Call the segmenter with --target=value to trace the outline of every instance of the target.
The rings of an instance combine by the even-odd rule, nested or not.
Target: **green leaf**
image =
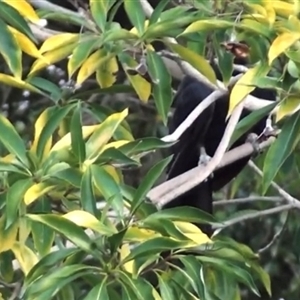
[[[168,157],[159,162],[151,168],[145,177],[142,181],[137,190],[133,200],[131,204],[130,212],[133,214],[145,199],[146,195],[161,175],[163,171],[169,163],[171,161],[171,157]]]
[[[196,258],[191,256],[186,256],[188,257],[180,257],[181,262],[184,264],[187,274],[189,274],[190,282],[193,288],[201,300],[202,299],[207,299],[207,298],[205,294],[205,288],[203,283],[201,279],[199,270],[201,270],[201,264],[197,260]]]
[[[58,127],[62,121],[67,115],[77,104],[72,104],[62,107],[58,107],[50,108],[51,110],[51,116],[40,134],[40,135],[37,146],[37,150],[36,152],[38,157],[41,158],[42,156],[47,142],[54,132]]]
[[[90,8],[93,18],[103,33],[105,31],[107,15],[109,8],[110,1],[104,0],[90,0]]]
[[[82,206],[82,208],[86,211],[91,213],[96,216],[97,212],[96,201],[95,196],[93,191],[92,180],[92,174],[91,167],[88,167],[86,171],[84,173],[82,177],[81,186],[81,194],[80,199]]]
[[[105,164],[110,163],[120,164],[128,166],[138,166],[142,165],[138,162],[132,159],[127,156],[122,152],[115,148],[108,148],[108,149],[104,151],[101,155],[95,162],[96,164],[107,163]],[[0,168],[1,170],[1,166]]]
[[[152,214],[143,220],[144,223],[151,222],[154,220],[162,219],[166,219],[176,221],[180,221],[196,223],[201,223],[203,222],[216,225],[217,223],[216,219],[211,215],[205,212],[195,208],[189,207],[175,207],[177,208],[165,209]]]
[[[7,118],[5,118],[1,113],[0,115],[0,130],[1,134],[0,136],[0,140],[5,148],[12,154],[16,156],[21,162],[24,166],[28,166],[29,164],[28,159],[26,155],[27,150],[26,149],[23,141],[13,126],[9,121]],[[1,30],[1,24],[0,26],[0,32]],[[0,35],[1,37],[1,32]]]
[[[75,49],[73,50],[71,58],[69,59],[67,69],[68,67],[68,74],[70,79],[72,76],[83,63],[90,55],[93,50],[94,50],[96,46],[99,41],[95,38],[86,40],[82,41],[79,41],[79,42]]]
[[[35,248],[39,253],[41,257],[42,257],[49,253],[51,249],[55,236],[55,234],[53,230],[44,224],[35,222],[31,227],[31,230]],[[41,213],[41,212],[46,213],[51,213],[52,209],[50,201],[44,197],[42,197],[44,198],[37,202],[34,208],[34,212]]]
[[[53,83],[52,82],[40,77],[31,77],[27,79],[26,82],[36,87],[49,93],[50,94],[50,98],[55,102],[59,101],[61,99],[62,93],[61,89],[56,85]]]
[[[142,35],[144,31],[145,19],[145,15],[142,7],[140,1],[124,0],[124,7],[127,15],[129,19],[132,24],[137,30],[140,36],[141,35]]]
[[[162,118],[165,125],[167,121],[168,115],[167,117],[173,99],[172,94],[171,83],[172,79],[162,59],[159,55],[152,51],[148,50],[147,53],[147,67],[148,65],[150,75],[153,81],[153,92],[155,103],[159,113]]]
[[[45,214],[33,215],[35,214],[27,214],[26,216],[33,221],[42,223],[48,226],[59,233],[64,235],[66,238],[85,251],[91,252],[91,241],[87,234],[85,233],[83,229],[72,222],[62,217],[57,215]]]
[[[158,149],[169,148],[173,143],[167,143],[157,138],[149,137],[147,138],[137,139],[118,148],[121,151],[125,154],[128,155],[155,150]]]
[[[157,5],[151,15],[149,21],[149,26],[158,22],[164,9],[167,5],[169,2],[169,0],[161,0]]]
[[[122,263],[125,263],[131,260],[132,260],[143,257],[147,257],[151,255],[157,254],[161,252],[176,249],[181,248],[186,245],[186,241],[182,242],[180,241],[175,241],[174,239],[165,237],[156,237],[158,238],[153,238],[142,243],[141,243],[133,249],[132,249],[130,254],[126,257],[125,258]]]
[[[33,180],[32,178],[28,178],[26,179],[21,179],[17,181],[11,186],[9,187],[6,198],[6,224],[5,229],[6,229],[11,225],[14,223],[17,218],[19,209],[23,199],[25,193],[32,184],[33,186]]]
[[[83,300],[108,300],[110,299],[107,291],[107,277],[105,277],[100,284],[99,284],[92,288],[92,289],[88,294]]]
[[[15,39],[13,35],[8,29],[8,28],[4,22],[0,19],[0,53],[1,53],[11,72],[19,79],[21,79],[22,75],[22,52]],[[0,7],[0,11],[1,13],[1,9]],[[1,1],[0,4],[2,3]]]
[[[74,187],[79,188],[81,185],[82,177],[82,173],[77,169],[72,168],[68,168],[63,170],[51,173],[49,172],[48,174],[52,177],[60,179],[66,182]]]
[[[83,163],[86,157],[85,147],[85,143],[83,138],[82,129],[81,111],[81,107],[80,102],[77,107],[74,111],[74,113],[71,120],[71,143],[73,152],[78,159],[80,165]]]
[[[80,252],[80,250],[72,248],[68,249],[64,248],[66,249],[60,249],[56,251],[52,252],[45,256],[35,265],[33,267],[27,275],[24,283],[25,287],[27,287],[39,277],[44,274],[48,271],[55,265],[65,260],[65,259],[73,254]]]
[[[162,299],[167,300],[173,300],[177,299],[173,290],[169,284],[168,284],[169,282],[163,278],[164,277],[158,275],[158,273],[156,274],[159,282],[159,288],[161,295]]]
[[[283,164],[293,151],[297,145],[299,141],[300,137],[300,112],[297,112],[290,117],[284,124],[278,137],[274,143],[272,144],[267,153],[264,161],[263,172],[263,180],[262,184],[263,194],[266,192],[279,170]]]
[[[19,31],[23,33],[27,36],[33,41],[36,41],[36,39],[27,23],[20,13],[13,7],[9,5],[2,1],[0,3],[0,18]]]
[[[29,175],[28,172],[27,172],[19,166],[16,164],[15,166],[14,164],[2,161],[1,163],[0,161],[0,172],[3,172],[16,173],[28,176]]]
[[[237,139],[238,139],[257,123],[264,117],[270,113],[277,105],[279,103],[274,102],[258,110],[256,110],[251,113],[246,117],[239,121],[231,138],[230,145],[231,147]]]
[[[127,299],[143,300],[145,299],[144,294],[137,286],[137,284],[136,284],[138,280],[136,280],[130,277],[124,272],[119,272],[118,274],[121,282],[123,283],[122,286],[126,286],[127,289],[130,295],[131,296]],[[124,299],[123,296],[122,299]]]
[[[114,133],[120,124],[126,117],[128,114],[128,109],[126,109],[122,111],[123,112],[113,114],[108,117],[94,132],[91,136],[86,143],[86,150],[87,156],[89,159],[97,157],[101,152],[101,150],[106,143],[111,139]]]

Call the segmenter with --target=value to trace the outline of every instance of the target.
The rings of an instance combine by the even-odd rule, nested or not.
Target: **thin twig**
[[[252,197],[240,198],[232,199],[228,199],[216,201],[214,201],[213,205],[216,206],[221,206],[233,204],[240,204],[251,203],[259,201],[270,202],[274,203],[281,202],[285,199],[281,197],[268,197],[254,196],[250,196]]]

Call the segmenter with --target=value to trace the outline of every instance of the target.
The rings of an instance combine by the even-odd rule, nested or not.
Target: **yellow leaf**
[[[29,205],[36,200],[41,196],[58,187],[54,185],[51,185],[47,182],[41,182],[33,185],[27,190],[24,196],[24,203],[27,205]]]
[[[112,235],[116,233],[117,233],[116,229],[111,227],[109,227],[101,223],[96,217],[89,213],[85,211],[81,210],[74,210],[62,216],[65,218],[69,220],[79,226],[82,227],[91,229],[101,234],[108,235]]]
[[[58,34],[50,37],[46,40],[45,40],[40,49],[40,53],[43,53],[55,50],[55,49],[60,48],[66,45],[75,43],[77,42],[79,38],[79,34],[67,33],[61,33],[63,34]]]
[[[117,149],[122,146],[130,142],[131,141],[125,140],[120,140],[116,141],[106,144],[103,148],[101,152],[102,153],[106,150],[110,148],[115,148]]]
[[[72,134],[68,133],[67,134],[60,139],[60,140],[55,143],[50,152],[54,151],[58,151],[67,148],[71,148],[71,135]],[[82,131],[83,137],[84,139],[91,135],[100,125],[101,124],[97,124],[97,125],[84,126],[82,127]]]
[[[257,65],[257,66],[253,68],[248,70],[237,82],[232,89],[232,90],[230,94],[230,101],[228,115],[229,116],[232,112],[235,107],[249,94],[256,88],[253,84],[254,78],[256,78],[259,76],[266,75],[269,70],[263,66]]]
[[[124,244],[121,246],[120,253],[120,260],[123,261],[130,253],[130,249],[129,244]],[[124,264],[123,265],[124,268],[128,273],[133,274],[134,272],[134,260],[130,260],[132,261],[127,262]]]
[[[269,50],[268,57],[269,63],[270,65],[273,61],[275,59],[281,54],[285,51],[297,41],[300,39],[300,33],[296,33],[286,32],[278,36],[277,37],[273,42]]]
[[[27,275],[34,265],[38,263],[38,258],[36,254],[28,247],[24,244],[22,244],[19,242],[15,242],[12,248],[12,250],[16,258],[20,265],[21,269],[25,275]]]
[[[291,96],[281,102],[278,109],[276,113],[276,122],[280,121],[282,119],[286,116],[291,114],[299,110],[300,106],[300,101],[299,97],[295,97]]]
[[[101,88],[107,88],[113,85],[116,80],[116,74],[118,70],[118,64],[116,58],[117,57],[112,57],[112,58],[108,60],[105,64],[101,65],[99,68],[96,72],[96,78]]]
[[[270,2],[270,3],[275,11],[277,15],[283,16],[284,17],[288,17],[294,13],[294,9],[293,4],[288,3],[283,1],[281,1],[275,0],[277,1],[264,0],[265,4],[266,2]]]
[[[77,77],[77,84],[81,84],[98,69],[101,65],[105,63],[105,65],[110,58],[114,55],[112,54],[107,54],[107,51],[104,49],[99,49],[89,56],[85,62],[84,62],[79,70]]]
[[[178,44],[169,43],[168,46],[175,52],[185,61],[189,63],[202,74],[213,83],[215,84],[217,80],[216,77],[215,73],[211,66],[206,60],[206,59],[193,51]]]
[[[41,53],[39,51],[33,42],[26,36],[22,33],[16,30],[15,28],[8,26],[9,29],[14,36],[19,46],[22,50],[24,52],[29,55],[33,57],[38,58],[42,57]]]
[[[31,152],[32,150],[35,154],[37,150],[37,146],[39,141],[40,135],[43,129],[47,123],[50,117],[49,111],[50,110],[46,109],[40,115],[35,123],[34,129],[35,127],[34,139],[33,143],[31,147]],[[48,154],[51,148],[52,142],[52,137],[51,135],[47,142],[44,149],[43,158]]]
[[[215,19],[211,20],[202,20],[194,22],[187,27],[184,31],[184,32],[179,35],[183,35],[187,34],[201,31],[205,31],[215,29],[229,28],[233,26],[235,24],[234,23],[218,19]]]
[[[110,175],[111,175],[115,182],[119,184],[121,183],[121,178],[120,174],[116,168],[110,165],[106,165],[101,167],[109,174]]]
[[[12,76],[5,74],[0,73],[0,82],[1,82],[7,85],[21,89],[27,90],[33,92],[35,92],[41,94],[41,93],[38,89],[22,80]]]
[[[23,17],[34,23],[39,23],[40,19],[38,15],[37,15],[35,11],[29,3],[25,0],[20,0],[16,1],[12,0],[1,0],[16,9]]]
[[[139,75],[129,75],[127,71],[125,69],[125,72],[129,80],[136,92],[140,100],[147,102],[151,94],[151,85],[149,82]]]
[[[2,215],[1,219],[0,217],[0,253],[3,252],[10,250],[13,246],[17,238],[18,228],[18,222],[16,222],[13,224],[7,229],[5,229],[6,219],[5,220],[5,215]]]
[[[98,157],[102,149],[105,145],[112,137],[115,131],[122,121],[127,117],[128,113],[128,109],[126,109],[119,113],[115,113],[106,118],[99,126],[94,132],[87,142],[86,147],[87,159]]]
[[[134,242],[142,242],[146,240],[148,240],[155,237],[161,236],[162,235],[158,233],[152,230],[151,230],[140,228],[136,226],[132,226],[128,228],[124,237],[124,240]]]
[[[37,71],[47,66],[55,63],[65,58],[72,53],[72,52],[76,45],[76,43],[72,43],[74,44],[69,44],[49,52],[45,53],[43,57],[36,60],[32,66],[29,75],[31,75]]]

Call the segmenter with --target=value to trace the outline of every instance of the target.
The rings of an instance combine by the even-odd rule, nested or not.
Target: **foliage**
[[[276,119],[282,130],[278,138],[260,162],[264,171],[261,188],[265,194],[274,179],[297,149],[299,137],[299,115],[297,111],[299,91],[299,6],[297,1],[193,1],[197,11],[191,13],[184,4],[169,8],[169,1],[160,1],[149,19],[139,1],[124,0],[124,7],[133,29],[124,28],[121,20],[114,19],[120,1],[90,1],[90,11],[84,15],[62,10],[34,9],[28,1],[1,0],[0,5],[0,51],[5,65],[0,76],[1,83],[48,99],[47,107],[42,107],[31,125],[34,134],[23,135],[10,117],[1,114],[0,123],[2,154],[0,161],[1,181],[0,208],[0,292],[5,300],[17,291],[21,299],[190,299],[241,299],[241,292],[245,287],[258,296],[263,289],[271,294],[270,277],[259,264],[259,257],[249,247],[219,234],[211,240],[190,222],[205,222],[220,226],[216,218],[195,209],[173,209],[160,211],[146,199],[147,194],[158,180],[170,160],[169,156],[153,165],[136,188],[125,183],[123,171],[127,169],[141,166],[145,154],[171,146],[152,136],[136,139],[129,124],[129,109],[110,110],[87,100],[90,95],[111,95],[135,93],[142,103],[148,104],[153,97],[159,120],[166,124],[172,100],[171,74],[166,66],[163,54],[154,50],[157,42],[161,42],[171,52],[190,64],[215,84],[216,76],[206,59],[213,50],[217,55],[225,83],[230,79],[233,66],[231,58],[218,46],[233,34],[251,44],[252,63],[260,62],[244,74],[232,90],[229,113],[256,86],[277,88],[279,97]],[[67,22],[81,29],[76,32],[54,32],[40,44],[35,29],[46,20],[58,24]],[[43,73],[48,66],[66,62],[67,84],[60,85]],[[246,126],[271,110],[256,112],[241,125]],[[118,72],[124,73],[131,86],[118,82]],[[84,115],[89,115],[92,124],[84,124]],[[95,83],[91,89],[89,85],[91,77]]]

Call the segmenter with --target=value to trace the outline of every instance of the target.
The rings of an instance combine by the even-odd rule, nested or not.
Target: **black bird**
[[[188,171],[198,165],[201,152],[200,147],[204,148],[207,154],[212,158],[223,136],[227,123],[226,118],[229,106],[229,94],[219,99],[212,105],[207,108],[183,134],[180,138],[179,142],[172,147],[171,151],[174,156],[169,166],[168,173],[168,180]],[[181,206],[191,206],[212,214],[213,210],[212,204],[213,198],[213,191],[217,191],[223,187],[239,174],[249,161],[252,156],[249,156],[238,160],[229,165],[215,171],[212,177],[208,179],[164,206],[163,209]],[[174,132],[199,103],[212,93],[212,89],[190,76],[186,76],[183,80],[174,99],[173,106],[175,106],[174,114],[168,125],[170,133]],[[265,128],[267,116],[258,122],[232,145],[230,149],[237,147],[245,143],[249,133],[261,134]],[[276,92],[272,90],[257,88],[250,94],[256,97],[274,101],[276,98]],[[202,231],[210,236],[212,232],[211,226],[207,225],[199,225]],[[246,59],[234,53],[236,56],[235,63],[246,65]],[[212,64],[218,79],[222,80],[221,73],[216,65]],[[248,109],[243,109],[240,119],[244,118],[251,113]],[[233,76],[237,76],[240,72],[234,71]]]

